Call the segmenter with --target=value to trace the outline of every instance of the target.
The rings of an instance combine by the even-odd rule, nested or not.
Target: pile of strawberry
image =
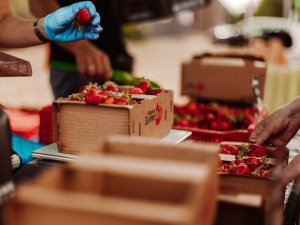
[[[132,105],[138,103],[138,101],[131,98],[133,94],[149,94],[156,95],[163,92],[162,88],[155,89],[151,88],[150,82],[146,80],[142,80],[137,86],[125,91],[120,92],[119,87],[115,83],[110,81],[106,82],[101,86],[96,83],[91,83],[85,86],[81,87],[78,93],[72,94],[65,100],[84,102],[87,104],[95,105],[102,104],[128,105]]]
[[[255,107],[241,108],[230,107],[225,105],[221,105],[215,102],[207,104],[202,103],[198,103],[195,101],[190,101],[187,105],[179,107],[177,106],[174,107],[175,117],[174,125],[185,128],[198,128],[214,130],[222,131],[226,131],[238,129],[247,129],[250,125],[254,123],[254,117],[258,110]]]
[[[271,170],[272,166],[270,163],[270,159],[278,158],[282,158],[286,157],[287,153],[283,148],[269,148],[264,146],[253,144],[240,144],[238,145],[228,144],[221,145],[219,153],[225,155],[232,155],[234,159],[233,161],[222,161],[220,158],[219,163],[218,172],[221,173],[231,174],[248,175],[264,177],[268,177],[271,176]]]
[[[272,168],[267,159],[265,158],[247,157],[249,158],[239,158],[235,160],[230,162],[226,161],[219,161],[218,173],[225,174],[226,174],[249,175],[261,177],[270,177],[272,174],[270,169]]]

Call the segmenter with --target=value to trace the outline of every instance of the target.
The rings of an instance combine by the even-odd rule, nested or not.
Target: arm
[[[45,38],[47,38],[52,41],[70,42],[86,38],[91,39],[97,39],[102,29],[99,25],[100,21],[100,17],[94,6],[91,2],[85,1],[87,2],[81,2],[65,7],[50,14],[43,18],[39,22],[39,30]],[[25,21],[15,17],[12,15],[10,7],[9,0],[0,0],[0,28],[1,32],[0,37],[0,46],[5,47],[23,47],[41,44],[43,42],[39,40],[33,30],[33,21]],[[84,28],[80,30],[72,24],[75,19],[77,11],[82,8],[87,8],[91,14],[92,20],[90,24]]]
[[[78,69],[81,75],[88,76],[93,78],[102,80],[106,80],[110,79],[112,71],[109,57],[102,51],[95,46],[90,42],[86,40],[83,40],[70,43],[55,43],[75,56]],[[56,0],[29,0],[30,8],[32,13],[37,17],[42,17],[48,14],[53,12],[61,7]],[[96,68],[91,70],[94,66]]]
[[[36,36],[33,29],[33,21],[27,21],[19,19],[13,16],[11,10],[9,0],[1,0],[0,3],[0,27],[1,31],[0,40],[0,46],[5,47],[23,47],[42,44],[42,43]]]
[[[294,136],[300,128],[300,96],[293,100],[289,103],[281,107],[272,113],[266,118],[258,124],[256,126],[250,137],[250,141],[256,142],[258,144],[262,144],[267,142],[276,146],[285,146]]]

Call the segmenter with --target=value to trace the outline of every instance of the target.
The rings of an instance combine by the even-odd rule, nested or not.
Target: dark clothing
[[[126,48],[121,29],[121,24],[119,20],[118,10],[117,5],[117,0],[92,0],[101,16],[101,25],[104,29],[101,33],[99,39],[91,42],[95,45],[109,55],[113,69],[124,70],[130,72],[132,71],[132,67],[133,61],[132,57],[127,53]],[[50,57],[51,61],[56,60],[65,62],[70,63],[75,63],[75,59],[73,55],[60,47],[54,43],[51,43],[51,55]],[[58,0],[61,6],[65,6],[70,5],[70,0]],[[76,0],[71,3],[79,2],[81,0]]]

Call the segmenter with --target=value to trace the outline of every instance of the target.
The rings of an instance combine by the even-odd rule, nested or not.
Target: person
[[[279,108],[273,112],[267,117],[259,123],[256,126],[251,135],[249,139],[250,141],[260,145],[267,143],[276,146],[286,146],[289,142],[297,133],[300,127],[300,95],[287,104]],[[291,162],[288,166],[284,169],[281,181],[281,185],[284,187],[289,183],[295,179],[300,177],[300,155],[297,155]]]
[[[12,13],[9,0],[0,0],[0,46],[9,48],[24,47],[42,44],[45,42],[50,41],[69,42],[83,39],[85,38],[93,40],[99,38],[99,33],[103,30],[100,26],[100,16],[95,7],[91,2],[87,1],[73,4],[60,9],[36,21],[28,21],[17,18]],[[77,13],[82,8],[86,8],[90,14],[92,19],[89,25],[83,29],[78,29],[73,23]]]
[[[101,20],[102,24],[105,28],[99,39],[90,41],[85,40],[72,43],[51,43],[50,64],[50,81],[53,93],[55,98],[66,97],[71,94],[78,92],[79,88],[91,82],[103,83],[105,81],[111,79],[112,69],[123,70],[128,72],[132,72],[133,59],[127,52],[121,29],[121,24],[118,18],[117,4],[117,0],[103,0],[99,1],[92,1],[101,15]],[[29,3],[32,13],[36,16],[41,17],[65,5],[69,4],[69,0],[30,0]]]

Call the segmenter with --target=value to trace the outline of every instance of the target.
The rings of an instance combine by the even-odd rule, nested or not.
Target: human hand
[[[43,23],[45,33],[50,40],[53,41],[66,42],[70,42],[86,38],[87,39],[91,39],[93,40],[99,38],[99,33],[103,30],[100,25],[100,15],[96,11],[96,9],[93,3],[89,1],[82,2],[76,3],[69,6],[63,7],[45,17]],[[73,23],[75,20],[77,12],[82,8],[86,8],[89,12],[91,17],[91,21],[88,25],[81,29]]]
[[[300,116],[298,112],[300,110],[295,110],[298,106],[298,101],[296,100],[278,109],[272,113],[262,121],[256,125],[249,139],[250,141],[261,145],[266,142],[273,145],[278,146],[285,146],[294,136],[297,132],[300,126]]]
[[[82,44],[78,51],[75,52],[75,55],[78,69],[81,75],[85,76],[96,81],[104,82],[105,81],[110,80],[112,75],[112,70],[110,60],[108,56],[108,55],[92,44],[86,41],[87,42],[82,42]]]
[[[280,185],[283,189],[288,184],[294,180],[300,177],[300,155],[297,155],[284,169],[282,172],[280,181]]]

